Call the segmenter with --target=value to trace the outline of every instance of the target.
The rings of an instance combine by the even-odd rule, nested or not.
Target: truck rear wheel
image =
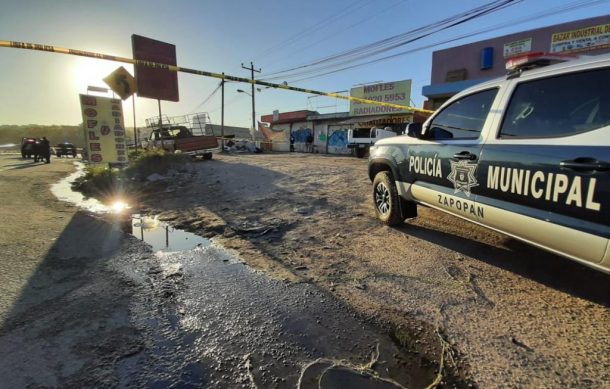
[[[364,158],[366,154],[366,149],[364,148],[356,148],[355,150],[357,159],[358,158]]]
[[[387,171],[380,171],[375,177],[373,183],[373,199],[377,218],[382,221],[385,225],[392,226],[400,225],[408,217],[416,216],[416,204],[408,202],[402,199],[398,194],[391,172]]]

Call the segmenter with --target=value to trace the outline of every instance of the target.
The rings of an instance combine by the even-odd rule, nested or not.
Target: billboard
[[[350,91],[350,96],[353,97],[401,105],[410,106],[411,80],[398,81],[368,85],[352,88]],[[411,111],[396,108],[366,104],[350,101],[350,116],[374,115],[379,114],[386,114],[407,113]]]
[[[138,96],[177,102],[179,101],[178,83],[177,73],[163,68],[156,68],[139,65],[134,66],[137,85]],[[172,65],[177,65],[175,45],[140,36],[134,34],[132,37],[132,44],[133,58],[137,60],[143,60]]]
[[[555,53],[584,51],[600,49],[610,47],[610,24],[604,24],[563,32],[555,33],[552,35],[550,52]]]
[[[121,100],[105,97],[86,95],[80,94],[81,109],[85,138],[85,149],[90,163],[127,163],[127,149],[125,141],[125,133]]]

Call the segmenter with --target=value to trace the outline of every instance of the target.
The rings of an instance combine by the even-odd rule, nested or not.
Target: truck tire
[[[366,154],[366,149],[364,148],[357,148],[355,149],[356,157],[359,158],[364,158]]]
[[[376,215],[378,219],[388,226],[396,226],[401,224],[408,217],[416,216],[416,204],[408,202],[402,199],[398,194],[391,172],[387,171],[380,171],[375,177],[373,183],[373,199]]]

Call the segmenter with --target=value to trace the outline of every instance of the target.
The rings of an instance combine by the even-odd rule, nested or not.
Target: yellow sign
[[[610,47],[610,24],[592,26],[575,30],[557,33],[552,35],[550,52],[554,53],[587,51],[594,50]]]
[[[102,80],[116,93],[120,96],[122,100],[126,99],[136,92],[137,87],[135,78],[123,67],[121,66],[114,71],[109,75]]]
[[[121,100],[115,99],[81,94],[80,98],[85,140],[85,149],[90,163],[127,163],[127,148],[125,142],[125,132],[123,119],[122,104]]]
[[[350,100],[350,116],[372,115],[383,114],[406,113],[410,112],[409,106],[411,89],[411,80],[405,80],[403,81],[375,84],[352,88],[350,92],[350,97],[357,99],[364,99],[374,103],[385,103],[391,106],[386,106],[377,104],[365,103],[355,100]],[[404,106],[404,108],[397,108],[397,106]]]

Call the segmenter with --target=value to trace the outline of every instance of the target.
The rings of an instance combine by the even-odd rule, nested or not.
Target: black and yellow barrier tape
[[[432,113],[433,111],[390,103],[371,100],[343,95],[331,92],[326,92],[280,84],[272,83],[260,80],[255,80],[223,74],[187,68],[166,64],[111,55],[80,50],[64,48],[55,46],[32,43],[0,40],[0,47],[50,52],[71,55],[93,58],[163,69],[176,72],[180,72],[244,83],[259,85],[275,88],[323,96],[356,102],[366,104],[381,106],[404,110],[411,112]]]

